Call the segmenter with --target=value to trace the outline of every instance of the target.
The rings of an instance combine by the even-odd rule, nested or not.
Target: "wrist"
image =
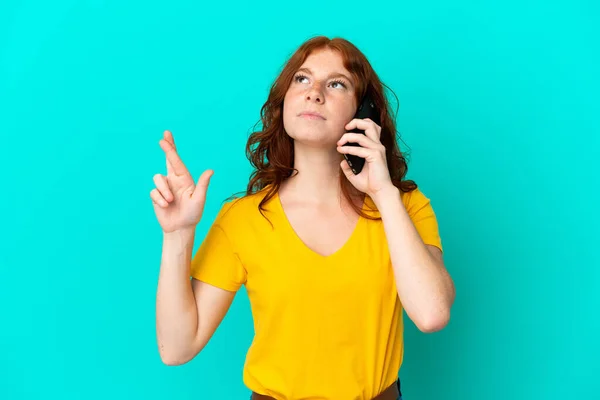
[[[191,238],[195,235],[195,226],[190,226],[186,227],[172,231],[168,232],[163,231],[163,239],[167,241],[178,240],[185,240]]]
[[[400,193],[399,189],[390,183],[390,184],[386,186],[370,196],[377,207],[380,210],[388,205],[388,203],[395,204],[400,200]]]

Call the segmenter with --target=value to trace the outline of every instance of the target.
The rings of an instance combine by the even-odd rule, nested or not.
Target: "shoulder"
[[[424,194],[420,189],[416,188],[414,190],[401,194],[403,203],[408,214],[415,225],[422,235],[434,236],[435,240],[433,243],[439,246],[438,241],[438,233],[437,218],[429,197]]]
[[[416,188],[411,191],[407,192],[401,192],[401,199],[407,210],[411,210],[418,209],[422,208],[422,207],[430,205],[431,201],[429,197],[428,197],[422,192],[420,188]]]
[[[215,219],[215,223],[224,229],[231,229],[236,226],[245,221],[251,221],[258,217],[262,217],[259,208],[262,201],[267,195],[267,190],[264,189],[256,193],[232,199],[224,202]],[[268,209],[271,202],[269,201],[264,207]]]

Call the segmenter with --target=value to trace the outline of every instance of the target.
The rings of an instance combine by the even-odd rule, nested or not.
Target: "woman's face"
[[[357,103],[355,96],[355,89],[351,74],[344,68],[342,56],[338,52],[328,49],[324,49],[310,54],[300,69],[296,72],[284,99],[283,110],[283,117],[284,127],[288,135],[297,141],[313,147],[335,147],[336,143],[345,132],[345,126],[353,117],[356,111]]]

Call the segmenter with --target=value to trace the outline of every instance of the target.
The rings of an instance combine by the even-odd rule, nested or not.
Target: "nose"
[[[317,86],[318,85],[315,85],[310,88],[306,94],[306,100],[318,103],[322,103],[324,98],[322,93]]]

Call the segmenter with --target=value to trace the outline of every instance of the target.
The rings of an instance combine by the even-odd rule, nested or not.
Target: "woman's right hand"
[[[204,171],[196,185],[192,177],[177,153],[173,137],[170,131],[164,131],[164,138],[158,142],[166,155],[167,175],[156,174],[153,179],[156,186],[150,193],[155,213],[159,223],[164,233],[168,233],[182,229],[195,228],[201,218],[204,208],[209,181],[213,173],[212,169]]]

